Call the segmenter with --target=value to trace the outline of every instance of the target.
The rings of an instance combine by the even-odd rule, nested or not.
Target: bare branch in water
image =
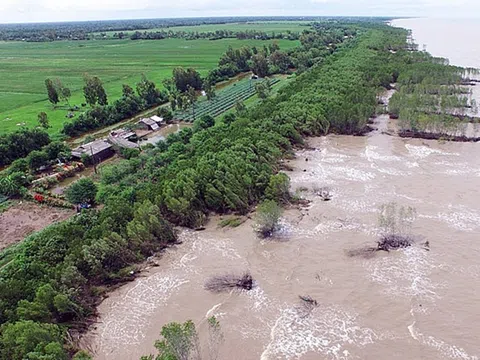
[[[252,290],[254,286],[252,276],[247,272],[242,275],[228,274],[223,275],[211,277],[205,284],[205,289],[209,291],[216,292],[220,292],[229,291],[233,289],[242,289],[247,291]]]

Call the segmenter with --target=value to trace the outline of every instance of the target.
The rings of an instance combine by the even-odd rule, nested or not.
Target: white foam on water
[[[426,346],[432,347],[440,353],[442,357],[451,359],[472,360],[479,360],[478,356],[468,354],[466,350],[458,346],[449,344],[443,341],[432,336],[425,335],[420,332],[415,326],[416,322],[414,321],[408,328],[409,331],[413,339],[417,341]]]
[[[252,290],[243,292],[252,300],[252,304],[250,309],[256,311],[261,311],[270,307],[272,303],[271,299],[269,298],[268,297],[262,288],[256,284],[256,285]]]
[[[216,238],[207,238],[202,236],[198,236],[194,242],[192,248],[192,253],[205,253],[212,254],[213,251],[219,254],[223,257],[231,260],[242,259],[242,258],[235,248],[232,247],[232,242],[228,240],[229,241]]]
[[[458,205],[450,205],[446,206],[448,211],[438,213],[436,216],[426,215],[422,215],[421,217],[440,220],[448,225],[448,226],[457,230],[466,231],[472,231],[476,230],[480,228],[480,212],[471,209],[464,206]]]
[[[396,176],[400,176],[404,177],[412,175],[411,174],[411,172],[408,172],[400,170],[395,168],[385,167],[379,167],[375,165],[372,164],[372,167],[380,173],[388,175]]]
[[[220,303],[215,305],[210,309],[209,309],[204,317],[208,319],[209,317],[217,315],[216,310],[224,303]]]
[[[405,146],[411,156],[418,159],[423,159],[433,154],[439,155],[452,156],[459,156],[459,154],[457,153],[451,153],[436,149],[425,146],[419,146],[408,144],[405,145]]]
[[[346,218],[348,219],[342,220],[344,219],[329,220],[321,223],[315,227],[314,231],[318,233],[325,234],[347,230],[355,231],[359,231],[362,229],[362,225],[356,222],[352,219]]]
[[[372,180],[377,176],[374,173],[358,169],[351,167],[346,167],[336,166],[328,169],[329,174],[333,177],[340,178],[352,181],[365,182]]]
[[[418,162],[413,162],[405,161],[404,164],[409,168],[418,168],[420,166]]]
[[[380,160],[381,161],[392,162],[397,161],[401,161],[402,159],[401,157],[393,155],[383,155],[378,152],[379,148],[380,147],[370,145],[366,145],[365,151],[363,155],[362,153],[362,157],[366,158],[368,161],[372,162]]]
[[[398,296],[417,297],[423,301],[427,300],[434,301],[439,297],[435,291],[442,284],[437,284],[432,281],[429,276],[432,271],[437,267],[430,258],[428,252],[421,248],[417,247],[412,247],[405,249],[393,252],[387,256],[378,256],[373,259],[369,259],[364,262],[365,266],[369,272],[370,281],[383,285],[386,293],[394,297]]]
[[[272,238],[262,240],[262,244],[267,243],[273,240],[290,240],[293,235],[300,235],[304,237],[312,237],[315,233],[310,230],[293,224],[286,219],[282,217],[279,222],[279,229],[275,231],[275,232]]]
[[[350,213],[374,213],[378,212],[378,208],[373,202],[372,204],[372,199],[368,199],[365,196],[363,200],[350,198],[351,199],[336,199],[335,204],[340,208]]]
[[[270,341],[261,356],[261,360],[280,359],[298,359],[306,353],[313,352],[320,354],[322,359],[352,359],[350,351],[354,347],[363,347],[381,338],[371,329],[359,326],[356,320],[356,315],[348,312],[336,306],[315,308],[308,316],[300,308],[292,307],[283,309],[271,328],[270,335]]]
[[[98,331],[101,337],[100,344],[104,353],[113,354],[117,351],[121,351],[126,346],[139,345],[141,340],[145,337],[144,331],[148,326],[151,316],[160,306],[165,305],[170,297],[184,284],[190,281],[171,275],[155,274],[143,279],[137,280],[135,286],[128,291],[121,299],[112,305],[110,310],[105,315],[102,322],[98,326]]]

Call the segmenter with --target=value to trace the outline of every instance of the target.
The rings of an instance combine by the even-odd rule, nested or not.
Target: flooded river
[[[100,321],[84,340],[99,360],[131,360],[150,353],[163,325],[173,321],[182,322],[191,318],[198,326],[201,336],[206,332],[206,317],[216,315],[221,323],[226,340],[220,350],[220,359],[262,360],[277,359],[399,359],[480,359],[479,333],[480,315],[479,295],[480,273],[480,247],[478,235],[480,231],[480,169],[479,144],[442,142],[400,138],[383,134],[388,126],[388,117],[382,116],[375,120],[378,130],[364,137],[334,136],[308,139],[311,149],[299,151],[295,160],[290,161],[292,189],[327,186],[332,189],[333,200],[324,203],[310,191],[303,194],[312,201],[308,208],[287,210],[284,215],[282,236],[275,241],[257,239],[250,220],[236,229],[218,229],[218,217],[211,220],[205,232],[181,231],[183,244],[167,250],[159,262],[160,266],[147,271],[144,276],[112,293],[99,307]],[[365,245],[374,245],[378,235],[378,206],[391,201],[416,208],[418,217],[413,227],[414,233],[430,241],[431,251],[416,247],[389,253],[378,253],[371,259],[347,257],[346,251]],[[250,270],[257,283],[253,291],[213,294],[202,289],[209,276]],[[317,300],[318,306],[307,317],[301,309],[299,295],[308,295]]]

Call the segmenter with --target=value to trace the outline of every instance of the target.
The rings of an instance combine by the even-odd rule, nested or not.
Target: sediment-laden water
[[[150,353],[163,325],[172,321],[182,322],[190,318],[198,325],[202,336],[206,329],[206,318],[215,314],[220,321],[225,335],[225,342],[221,348],[221,359],[388,359],[399,360],[478,359],[480,355],[479,329],[480,319],[479,289],[480,279],[480,205],[480,144],[464,143],[447,143],[400,138],[383,134],[390,124],[387,115],[375,119],[378,130],[365,137],[336,136],[308,139],[312,149],[298,151],[296,160],[290,161],[292,189],[328,186],[332,189],[332,201],[324,202],[312,192],[303,192],[304,196],[312,201],[308,208],[287,210],[283,220],[283,231],[276,241],[257,239],[250,220],[237,228],[225,230],[217,228],[218,218],[213,218],[204,232],[182,231],[183,244],[167,250],[159,262],[160,266],[145,273],[142,277],[114,292],[99,308],[99,323],[84,339],[99,360],[120,360],[135,359]],[[418,247],[388,253],[380,252],[370,259],[348,257],[345,251],[365,245],[374,245],[378,235],[378,206],[391,201],[417,208],[418,217],[412,231],[430,242],[431,252]],[[251,272],[258,286],[252,291],[212,294],[202,288],[208,276],[247,270]],[[307,316],[302,309],[298,295],[308,295],[317,300],[318,306]]]

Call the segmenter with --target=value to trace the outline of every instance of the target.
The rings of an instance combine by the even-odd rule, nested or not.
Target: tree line
[[[94,129],[112,125],[137,114],[142,111],[166,102],[168,97],[164,91],[160,91],[153,82],[142,75],[141,79],[136,85],[135,90],[128,85],[123,85],[122,92],[122,97],[114,101],[113,104],[108,104],[108,99],[102,84],[101,80],[96,77],[86,78],[85,82],[84,93],[86,101],[92,108],[84,112],[70,122],[65,122],[61,132],[66,135],[73,137]]]
[[[300,32],[293,32],[289,30],[284,32],[277,32],[266,33],[268,32],[254,30],[238,31],[220,29],[213,31],[201,31],[201,32],[165,30],[161,31],[143,31],[145,32],[136,31],[132,34],[121,32],[115,33],[111,36],[115,39],[121,39],[128,38],[132,40],[161,40],[170,38],[174,38],[190,40],[208,39],[209,40],[217,40],[229,38],[235,38],[239,40],[253,39],[260,40],[287,39],[285,40],[298,40],[300,36]],[[107,39],[109,38],[103,35],[102,39]]]

